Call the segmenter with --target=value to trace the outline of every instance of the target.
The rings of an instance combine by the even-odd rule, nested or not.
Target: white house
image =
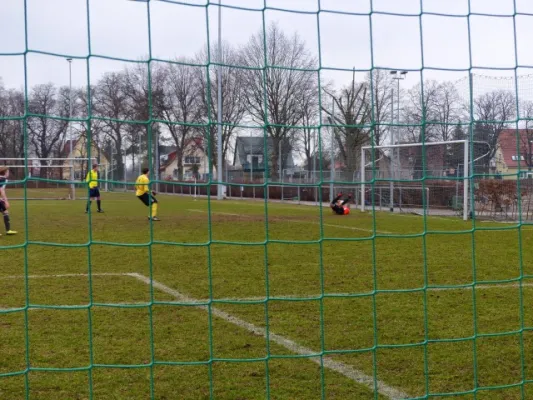
[[[182,162],[183,172],[183,181],[193,181],[195,178],[195,174],[197,180],[207,180],[209,172],[209,163],[208,156],[204,150],[203,142],[203,138],[192,138],[187,141],[184,149],[184,153]],[[175,150],[164,156],[161,162],[160,173],[161,179],[166,180],[179,180],[179,168],[177,155],[177,151]],[[216,177],[216,169],[213,165],[213,173]]]

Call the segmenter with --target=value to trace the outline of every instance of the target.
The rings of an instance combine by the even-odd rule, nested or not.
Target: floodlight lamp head
[[[401,75],[406,75],[408,72],[409,71],[401,71]]]
[[[389,74],[393,75],[396,75],[398,71],[394,70],[389,72],[391,73]]]

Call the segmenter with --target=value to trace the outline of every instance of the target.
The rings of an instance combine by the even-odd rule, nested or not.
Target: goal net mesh
[[[10,166],[6,187],[12,226],[19,234],[0,237],[0,399],[401,399],[408,398],[521,399],[533,396],[532,232],[533,208],[533,86],[530,25],[533,11],[526,1],[261,0],[16,0],[0,2],[0,164]],[[103,208],[85,213],[87,162],[64,163],[67,158],[98,159]],[[146,170],[162,216],[158,223],[133,192],[134,182]],[[333,215],[329,202],[338,197],[351,205],[350,215]],[[57,202],[69,198],[74,185],[77,201]]]

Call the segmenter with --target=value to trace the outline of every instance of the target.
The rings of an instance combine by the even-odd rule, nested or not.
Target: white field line
[[[295,299],[304,300],[314,300],[318,299],[322,296],[320,293],[312,294],[305,294],[270,295],[268,298],[269,302],[273,300],[278,301]],[[324,298],[332,299],[355,296],[370,296],[372,292],[324,292]],[[214,301],[229,302],[263,301],[267,300],[266,296],[251,296],[247,297],[239,297],[213,298]],[[511,289],[520,287],[518,283],[504,283],[500,284],[479,284],[475,286],[475,290],[500,289]],[[454,291],[461,291],[472,290],[473,286],[468,286],[464,287],[430,287],[426,289],[429,292]],[[421,292],[422,288],[409,288],[407,289],[382,289],[384,293],[388,293],[394,290],[403,291],[411,290]],[[204,299],[194,299],[194,302],[206,303],[210,301],[206,298]],[[522,287],[533,287],[533,282],[531,283],[523,283]]]
[[[344,376],[369,388],[374,391],[374,378],[348,365],[338,361],[336,361],[325,355],[322,359],[324,367],[328,368],[343,375]],[[210,310],[213,315],[257,335],[267,338],[267,330],[257,326],[214,307],[196,306],[206,311]],[[268,339],[292,352],[303,356],[316,354],[316,352],[278,334],[268,333]],[[159,282],[142,275],[135,273],[129,274],[148,285],[152,284],[155,288],[174,297],[179,301],[190,302],[197,301]],[[396,388],[392,387],[381,381],[377,381],[377,388],[379,393],[384,396],[391,399],[396,399],[409,398],[409,395]],[[321,361],[320,357],[311,357],[309,359],[319,365],[321,365]]]
[[[68,273],[66,274],[57,274],[35,275],[29,275],[26,277],[33,279],[58,278],[65,277],[88,277],[89,274],[85,273]],[[91,276],[130,276],[130,273],[92,273]],[[15,275],[1,276],[0,274],[0,280],[7,279],[21,279],[25,278],[25,275]]]
[[[212,214],[216,214],[232,216],[245,216],[245,215],[233,213],[217,212],[211,212]],[[201,213],[206,213],[208,212],[204,210],[194,209],[189,209],[186,211]]]
[[[316,300],[321,297],[321,293],[304,293],[300,294],[270,295],[267,300],[267,296],[229,297],[215,298],[211,299],[207,298],[187,298],[187,301],[180,300],[174,301],[164,301],[164,305],[195,305],[202,306],[210,301],[219,302],[238,302],[278,301],[297,299],[302,300]],[[324,292],[324,298],[333,299],[338,298],[340,299],[353,296],[366,296],[371,295],[371,292]],[[504,283],[500,284],[480,284],[476,285],[476,290],[499,289],[515,289],[521,286],[517,283]],[[427,288],[427,292],[453,291],[472,290],[472,286],[466,287],[433,287]],[[36,278],[40,279],[44,278],[67,277],[87,277],[89,274],[60,274],[58,275],[31,275],[27,278]],[[141,306],[149,307],[154,303],[145,302],[94,302],[100,304]],[[104,273],[100,274],[93,274],[93,276],[125,276],[139,279],[137,275],[144,276],[136,273]],[[53,306],[68,307],[88,306],[87,302],[86,304],[70,304],[58,305],[54,304]],[[0,307],[0,312],[7,312],[17,310],[23,307],[4,308]],[[22,279],[25,277],[21,276],[12,276],[0,277],[0,280],[5,279]],[[44,310],[46,308],[34,307],[30,305],[28,309],[32,311]],[[533,287],[533,282],[529,283],[523,283],[521,287]],[[422,290],[419,288],[398,289],[401,290]],[[149,278],[145,278],[149,281]]]
[[[288,219],[287,222],[294,223],[309,224],[316,225],[320,225],[337,228],[344,229],[374,233],[374,231],[370,229],[361,228],[343,225],[324,223],[320,224],[320,222],[310,221],[294,220]],[[234,216],[242,216],[246,217],[248,215],[242,214],[229,213],[221,212],[213,212],[212,210],[211,214],[216,214]],[[194,209],[188,209],[187,211],[202,213],[208,213],[204,210]],[[386,231],[376,230],[376,233],[388,234],[392,234],[393,232]]]

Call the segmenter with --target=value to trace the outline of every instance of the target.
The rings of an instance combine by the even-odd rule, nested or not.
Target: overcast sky
[[[282,29],[290,33],[297,32],[306,42],[311,52],[321,60],[321,78],[323,82],[334,81],[339,84],[351,79],[351,72],[334,71],[328,68],[368,69],[372,66],[397,69],[423,70],[423,77],[444,80],[455,80],[466,76],[468,72],[454,72],[434,69],[468,69],[470,65],[468,25],[470,29],[472,66],[490,68],[513,68],[519,65],[518,75],[533,73],[527,67],[533,65],[533,0],[516,0],[516,12],[532,14],[511,16],[514,12],[514,0],[470,0],[470,12],[509,15],[503,18],[474,15],[469,17],[435,16],[426,13],[439,13],[462,15],[469,13],[469,0],[423,0],[423,11],[418,0],[222,0],[222,39],[235,46],[243,45],[252,34],[263,28],[263,18],[266,24],[276,21]],[[103,72],[123,69],[125,61],[111,61],[97,56],[105,56],[136,60],[148,57],[150,49],[147,2],[118,0],[27,0],[27,79],[30,87],[38,83],[53,82],[59,85],[68,85],[68,65],[64,57],[38,54],[30,51],[42,51],[77,57],[73,64],[73,83],[78,86],[87,84],[87,58],[89,54],[90,83],[95,83]],[[165,60],[192,56],[206,45],[208,38],[216,41],[218,1],[207,6],[206,0],[182,0],[189,5],[150,0],[151,57]],[[24,53],[25,48],[24,0],[3,0],[0,4],[0,53]],[[5,86],[20,88],[24,82],[24,57],[20,55],[0,56],[0,76]],[[403,85],[408,87],[420,82],[421,72],[411,71]],[[475,73],[509,76],[515,71],[474,70]],[[411,14],[415,16],[384,15],[383,12]],[[276,10],[275,8],[304,11],[300,13]],[[231,6],[251,8],[257,11],[236,9]],[[88,14],[90,23],[90,47],[89,51]],[[331,11],[351,13],[342,15]]]

